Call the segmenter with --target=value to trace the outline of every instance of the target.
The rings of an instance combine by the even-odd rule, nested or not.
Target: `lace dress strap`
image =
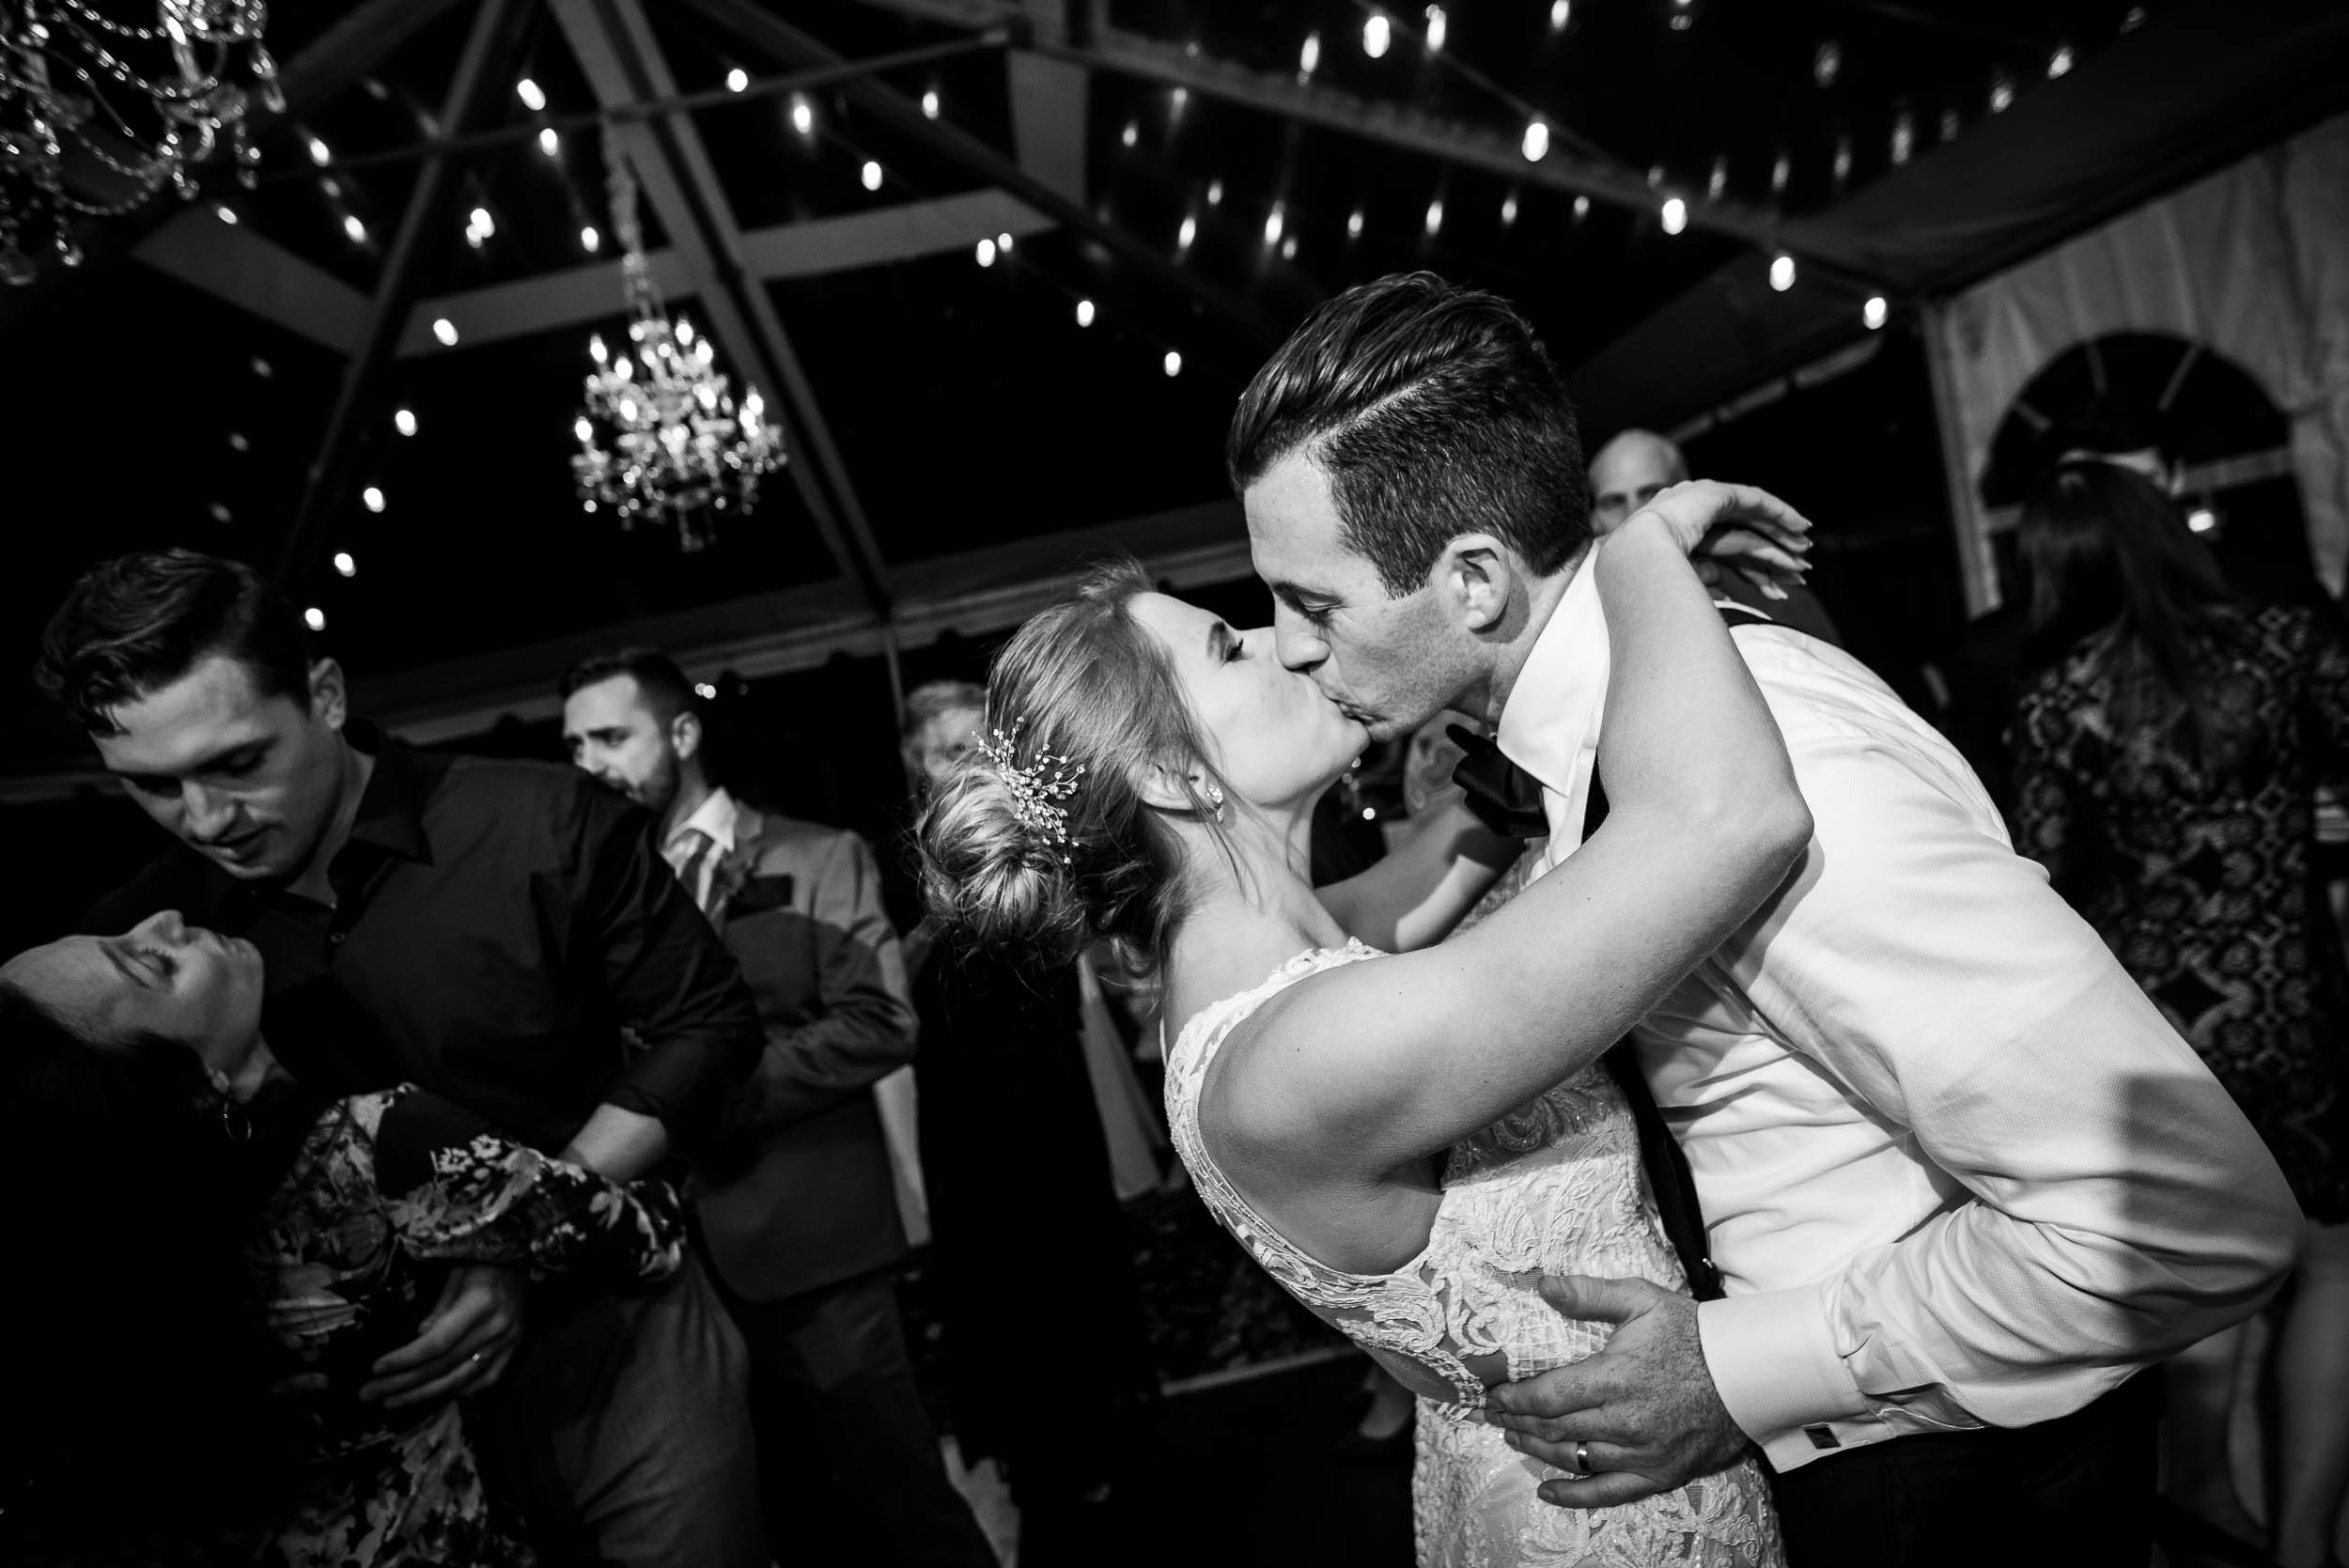
[[[1333,1268],[1310,1256],[1268,1222],[1228,1181],[1205,1147],[1199,1127],[1200,1099],[1206,1070],[1231,1032],[1267,1001],[1290,986],[1333,968],[1385,955],[1356,939],[1339,948],[1309,950],[1285,963],[1260,986],[1205,1006],[1185,1024],[1168,1055],[1165,1094],[1173,1141],[1192,1175],[1195,1188],[1212,1214],[1284,1288],[1366,1349],[1409,1364],[1449,1386],[1449,1398],[1466,1406],[1484,1404],[1485,1383],[1450,1349],[1446,1296],[1425,1267],[1426,1250],[1390,1274],[1362,1275]]]

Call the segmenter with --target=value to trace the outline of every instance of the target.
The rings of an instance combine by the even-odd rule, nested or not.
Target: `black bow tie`
[[[1514,839],[1544,836],[1548,831],[1541,784],[1504,755],[1493,740],[1456,725],[1449,725],[1446,732],[1464,753],[1452,776],[1464,791],[1468,808],[1492,831]]]

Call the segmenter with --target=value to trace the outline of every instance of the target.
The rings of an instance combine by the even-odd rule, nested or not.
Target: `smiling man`
[[[86,929],[116,932],[164,908],[255,946],[268,966],[264,1032],[286,1066],[315,1088],[336,1094],[411,1079],[483,1116],[506,1134],[625,1181],[692,1144],[757,1059],[758,1021],[738,970],[661,862],[648,817],[568,768],[416,753],[350,719],[341,668],[315,652],[295,611],[242,564],[176,549],[125,556],[95,567],[76,582],[46,629],[36,679],[82,726],[138,805],[181,842],[89,915]],[[460,1267],[414,1342],[382,1358],[362,1397],[412,1405],[484,1391],[516,1356],[510,1396],[543,1494],[540,1519],[609,1562],[764,1563],[754,1503],[739,1341],[691,1262],[673,1283],[640,1296],[540,1310],[525,1342],[519,1270]]]

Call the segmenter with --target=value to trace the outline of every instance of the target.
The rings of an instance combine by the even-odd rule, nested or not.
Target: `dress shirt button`
[[[346,941],[349,933],[345,930],[334,930],[329,934],[328,939],[332,945],[340,946]]]

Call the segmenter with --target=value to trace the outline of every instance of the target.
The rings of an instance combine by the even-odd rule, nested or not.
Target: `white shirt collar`
[[[715,787],[695,811],[671,836],[671,843],[689,830],[698,830],[708,837],[719,855],[730,854],[735,847],[739,808],[726,790]]]
[[[1496,739],[1501,753],[1545,785],[1554,838],[1563,833],[1567,846],[1578,841],[1593,772],[1610,672],[1610,638],[1594,570],[1595,552],[1585,556],[1530,651],[1498,722]]]

